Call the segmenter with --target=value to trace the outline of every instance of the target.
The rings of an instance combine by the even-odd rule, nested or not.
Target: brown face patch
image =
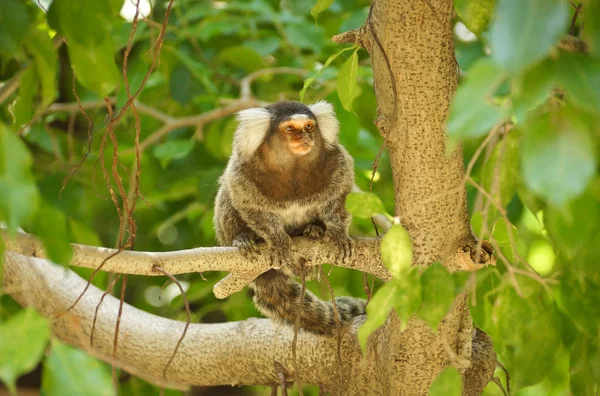
[[[305,155],[310,152],[314,144],[314,139],[313,132],[315,128],[315,122],[307,117],[298,115],[280,123],[278,130],[281,135],[284,136],[288,143],[288,148],[293,154],[300,155]]]

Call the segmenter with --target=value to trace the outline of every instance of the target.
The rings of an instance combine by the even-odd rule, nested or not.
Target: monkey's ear
[[[237,113],[238,126],[234,136],[234,147],[240,155],[247,157],[252,156],[264,140],[269,129],[271,119],[271,115],[268,110],[261,108],[250,108]]]
[[[328,101],[320,101],[308,106],[315,116],[316,118],[319,129],[327,145],[332,147],[338,144],[339,123],[336,117],[334,108]]]

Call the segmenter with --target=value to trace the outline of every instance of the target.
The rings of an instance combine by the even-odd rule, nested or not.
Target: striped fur
[[[334,253],[347,260],[352,248],[352,241],[348,235],[350,216],[344,207],[345,199],[354,184],[353,159],[337,141],[338,123],[330,104],[323,102],[307,107],[296,102],[284,102],[278,108],[278,104],[270,105],[266,110],[258,109],[245,113],[243,121],[236,132],[233,154],[222,177],[215,203],[214,225],[219,244],[223,246],[236,246],[249,260],[260,254],[255,245],[263,241],[269,246],[268,257],[278,270],[273,269],[259,276],[250,286],[254,294],[254,301],[259,311],[268,317],[293,325],[301,311],[300,328],[321,335],[333,335],[337,326],[331,301],[321,301],[307,290],[301,302],[301,286],[293,278],[295,266],[292,241],[290,237],[304,235],[316,241],[324,237],[339,247]],[[277,126],[265,123],[268,118],[273,123],[280,122],[288,109],[295,114],[314,114],[317,120],[313,149],[307,154],[300,157],[291,154],[276,134],[270,133]],[[338,297],[336,301],[340,324],[345,327],[357,316],[365,314],[365,301],[349,297]],[[269,117],[265,112],[275,113],[277,117]],[[258,136],[264,140],[257,145]],[[238,147],[243,143],[250,147]]]

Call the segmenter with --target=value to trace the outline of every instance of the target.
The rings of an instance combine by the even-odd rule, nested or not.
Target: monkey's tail
[[[294,327],[302,302],[302,286],[291,277],[277,270],[270,270],[257,278],[250,286],[254,293],[253,300],[258,310],[267,317],[287,323]],[[302,312],[300,320],[300,328],[313,333],[324,335],[334,335],[337,327],[332,301],[325,301],[321,300],[307,289],[305,292]],[[365,314],[366,304],[365,300],[349,297],[339,297],[335,299],[341,328],[352,322],[354,317]]]

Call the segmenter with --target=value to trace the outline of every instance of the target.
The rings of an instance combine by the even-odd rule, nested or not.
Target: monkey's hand
[[[329,229],[325,232],[324,239],[323,237],[324,242],[331,242],[336,246],[336,250],[335,255],[337,260],[339,260],[343,263],[347,263],[353,255],[354,246],[354,242],[347,234],[344,230]]]
[[[304,230],[302,235],[313,241],[321,240],[325,234],[325,230],[321,226],[314,224],[309,224]]]
[[[256,239],[255,237],[249,234],[244,232],[235,237],[232,243],[233,246],[238,248],[241,254],[247,259],[254,262],[257,261],[261,254],[257,246]]]
[[[294,256],[296,249],[290,237],[286,234],[269,242],[268,258],[270,263],[273,268],[278,269],[282,268],[285,270],[291,270],[294,263]]]

